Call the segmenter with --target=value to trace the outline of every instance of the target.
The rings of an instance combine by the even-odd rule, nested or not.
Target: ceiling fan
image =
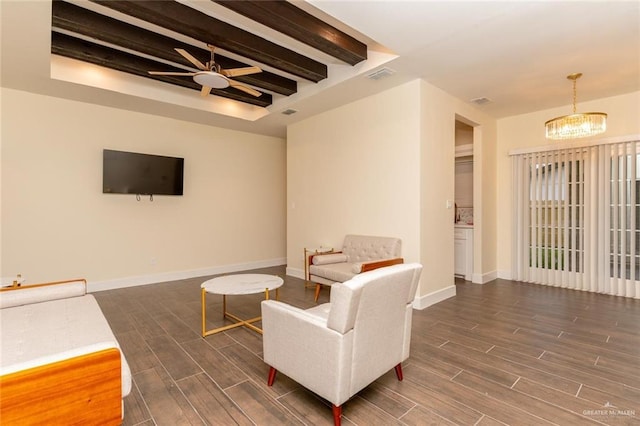
[[[212,88],[221,89],[229,87],[233,87],[240,90],[257,97],[261,96],[260,92],[242,83],[235,81],[229,78],[262,72],[261,68],[254,66],[229,69],[223,69],[214,61],[214,46],[208,45],[211,52],[211,57],[210,61],[204,64],[184,49],[178,48],[174,49],[201,71],[194,72],[175,72],[147,71],[152,75],[183,76],[191,76],[196,83],[202,85],[201,95],[205,96],[209,95]]]

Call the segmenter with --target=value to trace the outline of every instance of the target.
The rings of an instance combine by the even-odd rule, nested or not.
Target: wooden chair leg
[[[332,409],[334,422],[334,426],[339,426],[341,425],[342,407],[343,406],[340,406],[332,405]]]
[[[275,368],[271,367],[270,368],[268,376],[268,383],[267,381],[268,386],[272,386],[276,376],[277,371]]]
[[[399,362],[399,364],[395,366],[395,369],[396,375],[399,381],[402,381],[403,379],[402,366]]]
[[[318,300],[321,288],[321,284],[316,284],[315,293],[314,301],[317,302]]]

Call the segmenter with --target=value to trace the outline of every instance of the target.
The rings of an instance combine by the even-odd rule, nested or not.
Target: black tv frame
[[[115,194],[158,195],[175,195],[182,196],[184,189],[184,158],[132,152],[103,149],[103,193]]]

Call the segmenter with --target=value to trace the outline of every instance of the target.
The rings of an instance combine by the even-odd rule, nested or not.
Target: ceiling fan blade
[[[213,88],[206,86],[202,86],[201,92],[201,96],[204,97],[208,96],[210,93],[212,89]]]
[[[229,80],[230,86],[242,91],[243,91],[256,97],[262,96],[260,92],[249,87],[241,83],[231,80]]]
[[[185,58],[199,69],[202,70],[207,71],[208,69],[204,64],[185,50],[180,48],[175,48],[175,50]]]
[[[148,71],[149,74],[153,75],[157,75],[178,76],[193,76],[197,73],[193,72],[172,72],[152,71]]]
[[[234,77],[263,72],[260,68],[256,66],[251,67],[247,67],[230,69],[224,69],[219,72],[227,77]]]

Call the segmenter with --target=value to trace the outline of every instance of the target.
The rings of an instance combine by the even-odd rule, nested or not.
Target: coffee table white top
[[[234,295],[253,294],[263,292],[267,289],[270,291],[278,288],[283,285],[283,278],[274,275],[260,274],[236,274],[218,277],[205,281],[201,286],[206,292],[215,294],[228,295]]]

